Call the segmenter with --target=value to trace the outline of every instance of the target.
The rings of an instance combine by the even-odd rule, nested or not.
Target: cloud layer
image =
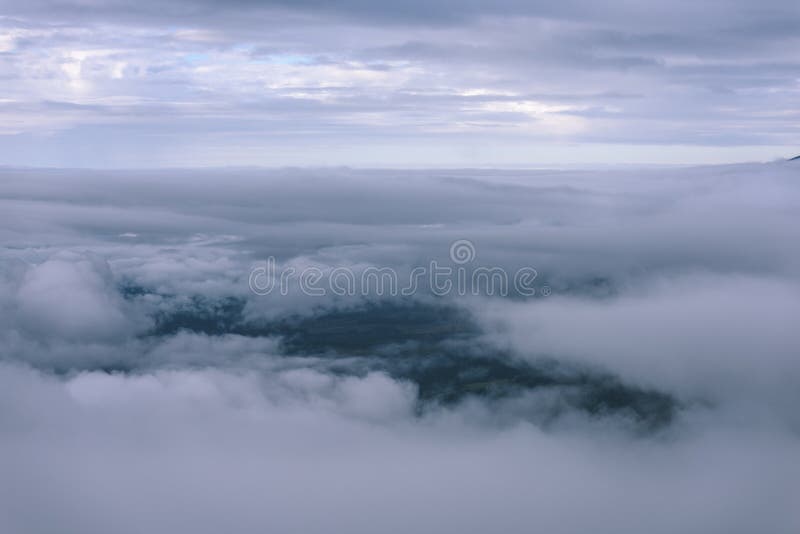
[[[772,159],[797,153],[798,95],[797,31],[800,9],[790,0],[705,2],[635,3],[608,0],[601,2],[403,2],[231,2],[171,0],[163,3],[44,1],[0,3],[0,164],[111,167],[223,165],[305,165],[416,166],[535,165],[559,163],[630,163],[719,162]]]
[[[643,171],[364,171],[338,170],[123,172],[3,170],[0,191],[2,253],[0,272],[0,530],[14,534],[45,532],[168,532],[269,531],[578,532],[794,533],[800,525],[797,509],[800,423],[797,414],[800,340],[795,325],[800,307],[797,163],[776,163]],[[387,267],[403,274],[432,260],[448,263],[450,243],[465,238],[476,246],[469,267],[534,268],[548,295],[433,295],[426,286],[413,295],[309,296],[293,285],[285,294],[255,295],[248,286],[248,274],[272,255],[280,268],[313,266],[328,276],[335,268]]]

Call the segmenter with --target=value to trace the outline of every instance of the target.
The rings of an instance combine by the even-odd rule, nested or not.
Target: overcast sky
[[[628,1],[415,0],[400,2],[289,0],[182,1],[0,0],[0,165],[118,167],[253,165],[456,166],[520,166],[623,163],[702,163],[773,159],[800,154],[800,3],[793,0]]]

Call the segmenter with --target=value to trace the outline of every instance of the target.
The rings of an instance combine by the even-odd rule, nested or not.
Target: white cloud
[[[442,416],[417,421],[393,412],[383,413],[381,424],[347,415],[347,402],[332,410],[320,410],[317,384],[292,380],[296,404],[274,403],[255,377],[205,371],[169,373],[135,377],[88,374],[61,381],[2,365],[0,465],[3,471],[0,524],[6,532],[63,530],[137,532],[215,532],[223,526],[244,533],[298,528],[308,533],[343,529],[349,532],[482,532],[492,528],[514,533],[539,528],[555,533],[593,532],[704,532],[747,533],[764,527],[777,534],[792,533],[800,520],[791,498],[798,490],[798,451],[795,438],[746,428],[702,425],[676,441],[629,441],[618,436],[546,433],[526,425],[500,431]]]
[[[16,294],[20,323],[22,327],[45,339],[49,337],[88,340],[92,341],[116,338],[131,333],[134,325],[126,315],[123,302],[114,287],[108,266],[99,258],[62,251],[43,263],[33,267],[27,272]]]
[[[0,453],[0,530],[14,534],[55,530],[89,532],[345,531],[350,532],[585,532],[794,533],[800,521],[793,498],[799,490],[797,316],[800,311],[796,216],[800,194],[794,162],[719,167],[582,171],[368,171],[317,169],[118,172],[3,170],[0,185],[3,248],[0,256]],[[386,312],[381,298],[318,298],[300,294],[255,296],[246,286],[250,267],[274,254],[280,266],[394,267],[400,274],[434,259],[447,263],[449,245],[459,238],[474,242],[477,265],[534,266],[554,293],[537,299],[431,298],[421,295]]]

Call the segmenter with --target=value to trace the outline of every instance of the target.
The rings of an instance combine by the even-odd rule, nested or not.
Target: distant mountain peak
[[[789,159],[788,161],[795,161],[800,160],[800,155],[790,158]]]

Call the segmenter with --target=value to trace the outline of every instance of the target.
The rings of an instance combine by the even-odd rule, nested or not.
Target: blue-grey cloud
[[[531,165],[560,162],[700,162],[774,158],[791,154],[796,146],[798,96],[795,28],[800,17],[795,3],[774,1],[754,7],[750,2],[643,4],[624,2],[475,2],[373,3],[219,2],[99,3],[44,2],[4,3],[0,47],[0,75],[5,81],[0,100],[0,163],[19,165],[134,167],[144,159],[155,165],[295,164],[416,165]]]
[[[701,532],[746,534],[764,528],[780,534],[796,532],[800,423],[797,415],[800,335],[795,325],[800,309],[799,163],[790,162],[686,168],[573,171],[260,169],[119,171],[0,169],[0,449],[0,528],[4,532],[187,532],[303,530],[476,532],[500,528],[505,532]],[[330,278],[334,269],[391,268],[402,276],[432,260],[453,266],[452,242],[471,240],[475,254],[466,266],[534,267],[547,295],[434,294],[423,284],[414,295],[309,295],[292,283],[284,294],[252,292],[248,275],[271,255],[280,269],[313,267]]]

